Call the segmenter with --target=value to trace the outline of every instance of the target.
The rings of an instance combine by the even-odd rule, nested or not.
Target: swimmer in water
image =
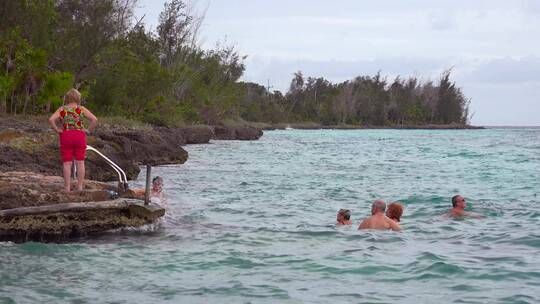
[[[400,219],[403,213],[404,208],[402,204],[399,202],[394,202],[390,204],[387,206],[386,216],[395,222],[398,223],[400,222]]]
[[[163,200],[164,196],[163,189],[163,179],[159,176],[157,176],[153,178],[152,182],[152,186],[150,194],[151,199],[153,197]],[[132,191],[134,197],[140,199],[144,199],[145,197],[145,189],[132,189],[129,191]]]
[[[352,221],[350,219],[351,215],[351,211],[347,209],[340,209],[337,214],[337,224],[335,225],[351,225],[352,223]]]
[[[465,211],[466,205],[466,201],[464,197],[460,195],[456,195],[451,198],[452,204],[452,208],[447,214],[447,216],[452,217],[469,217],[480,218],[483,216],[481,215],[473,212],[469,212]]]
[[[360,224],[358,228],[359,230],[364,229],[387,230],[400,231],[401,229],[398,223],[392,220],[385,215],[386,205],[383,200],[376,200],[372,205],[371,211],[372,215],[366,219]]]

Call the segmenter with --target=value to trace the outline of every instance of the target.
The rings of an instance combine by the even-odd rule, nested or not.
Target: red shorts
[[[61,157],[63,162],[71,162],[75,157],[75,160],[81,161],[85,159],[86,149],[87,144],[86,141],[86,135],[84,131],[78,130],[64,130],[60,135],[60,149]]]

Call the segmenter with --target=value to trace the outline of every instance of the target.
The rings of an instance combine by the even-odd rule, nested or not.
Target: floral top
[[[70,108],[64,105],[60,113],[62,120],[63,130],[83,130],[84,128],[82,119],[84,115],[79,105],[75,108]]]

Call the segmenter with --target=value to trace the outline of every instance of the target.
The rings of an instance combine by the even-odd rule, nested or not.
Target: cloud
[[[472,98],[471,111],[475,113],[473,120],[473,124],[484,125],[505,125],[509,126],[514,125],[519,125],[540,126],[540,119],[538,115],[540,112],[540,102],[539,85],[532,83],[525,84],[521,83],[502,83],[497,84],[491,83],[469,83],[464,86],[464,92],[467,97]]]
[[[525,1],[525,11],[530,14],[533,15],[540,15],[540,1],[536,0],[529,0]]]
[[[286,91],[292,78],[293,72],[302,71],[305,76],[318,77],[323,77],[334,82],[340,82],[351,79],[357,76],[368,75],[374,75],[380,71],[383,76],[387,76],[390,82],[397,75],[404,77],[413,75],[425,80],[430,79],[437,79],[441,72],[446,69],[450,68],[455,64],[449,59],[405,58],[395,58],[363,60],[312,60],[284,59],[278,58],[266,59],[261,56],[256,56],[248,60],[246,73],[244,79],[247,81],[265,83],[269,80],[274,86],[278,90]]]
[[[478,83],[492,83],[496,84],[507,83],[535,83],[540,84],[540,57],[534,56],[528,56],[523,58],[515,59],[508,57],[492,60],[479,66],[469,74],[464,76],[463,80],[467,82]]]
[[[439,12],[434,12],[429,15],[429,20],[431,27],[431,29],[438,31],[444,31],[452,29],[456,27],[456,22],[455,17],[453,12],[449,11],[437,11]]]
[[[425,80],[437,80],[442,71],[452,68],[454,77],[460,87],[469,84],[540,84],[540,56],[530,56],[519,58],[506,57],[486,60],[482,59],[473,59],[469,60],[450,58],[436,58],[402,57],[355,60],[333,60],[285,59],[281,57],[270,58],[265,56],[255,56],[247,60],[246,80],[266,83],[269,78],[279,90],[286,90],[294,72],[302,71],[305,76],[318,77],[323,77],[331,81],[338,82],[350,79],[362,75],[373,75],[380,71],[383,76],[388,76],[390,80],[397,75],[405,77],[412,75]]]

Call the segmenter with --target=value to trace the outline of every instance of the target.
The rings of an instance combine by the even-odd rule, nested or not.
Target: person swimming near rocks
[[[358,230],[364,229],[387,230],[400,231],[401,229],[398,223],[389,218],[385,215],[386,205],[383,200],[377,200],[373,202],[371,211],[372,215],[366,219],[359,225]]]
[[[152,179],[152,187],[150,193],[150,198],[154,197],[159,199],[162,200],[164,199],[163,186],[163,179],[159,176],[157,176]],[[142,189],[130,189],[134,198],[143,199],[145,198],[145,189],[140,188]]]
[[[447,214],[447,216],[452,217],[469,217],[480,218],[483,216],[477,213],[465,211],[466,205],[466,201],[464,197],[460,195],[454,195],[451,200],[452,204],[452,208]]]
[[[404,208],[402,204],[401,203],[397,201],[392,203],[387,206],[386,216],[394,221],[398,223],[400,222],[400,219],[403,213]]]
[[[337,214],[337,225],[351,225],[352,223],[352,221],[350,219],[351,215],[351,211],[347,209],[340,209]]]

